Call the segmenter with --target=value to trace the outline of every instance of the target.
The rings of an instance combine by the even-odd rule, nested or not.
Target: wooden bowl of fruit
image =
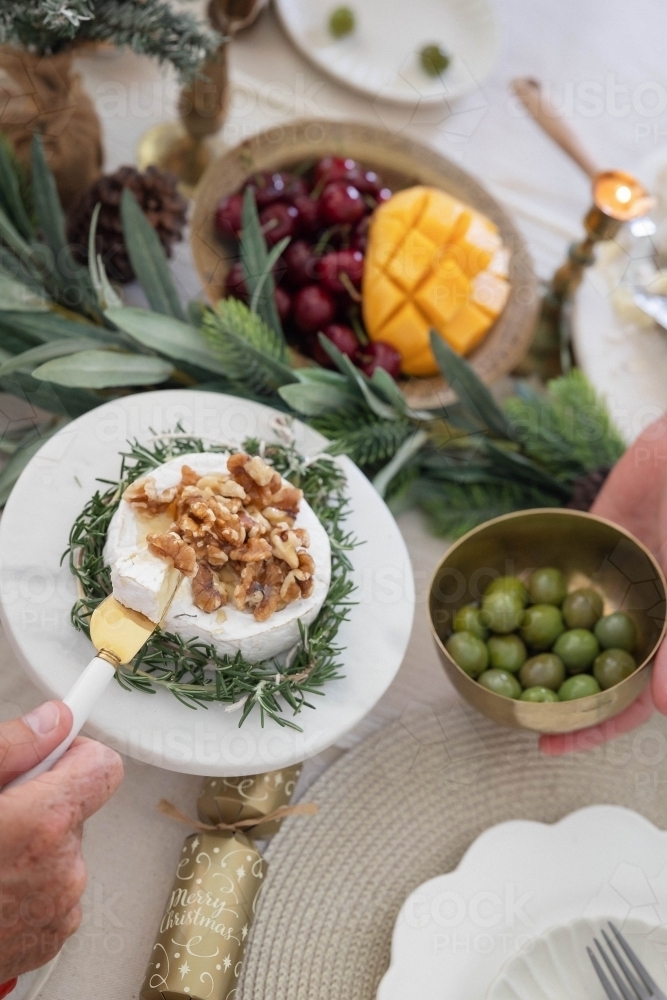
[[[193,214],[191,240],[196,267],[211,303],[227,295],[247,298],[238,246],[243,192],[252,184],[265,238],[270,247],[289,236],[290,242],[275,266],[276,302],[288,341],[302,363],[332,365],[317,336],[324,333],[368,375],[379,365],[396,377],[411,405],[429,408],[444,405],[453,398],[439,372],[428,339],[433,328],[459,353],[466,356],[481,379],[488,384],[512,371],[531,343],[539,306],[538,286],[526,246],[507,214],[476,180],[439,153],[403,135],[360,123],[296,121],[258,134],[213,162],[202,179]]]

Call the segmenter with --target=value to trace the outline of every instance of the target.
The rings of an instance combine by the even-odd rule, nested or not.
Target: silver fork
[[[596,938],[594,942],[618,990],[614,988],[594,952],[587,946],[587,953],[609,1000],[667,1000],[666,996],[658,987],[620,931],[610,921],[609,926],[622,952],[616,946],[603,929],[602,934],[609,951],[617,963],[618,968],[613,964],[612,960]],[[633,968],[631,969],[625,960],[623,952]]]

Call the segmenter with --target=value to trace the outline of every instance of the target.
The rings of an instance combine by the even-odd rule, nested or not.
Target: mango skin
[[[509,294],[507,255],[496,226],[488,218],[441,190],[424,186],[416,186],[397,193],[375,211],[371,223],[362,290],[362,307],[365,326],[371,340],[387,342],[401,353],[403,374],[410,376],[430,376],[439,373],[430,345],[430,330],[434,328],[457,353],[467,355],[481,342],[505,306]]]

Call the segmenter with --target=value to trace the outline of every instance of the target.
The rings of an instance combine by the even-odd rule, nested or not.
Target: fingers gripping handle
[[[24,783],[46,772],[63,756],[79,733],[94,706],[108,685],[115,673],[115,667],[103,657],[96,656],[88,665],[63,700],[69,707],[73,716],[73,724],[68,736],[41,762],[6,785],[4,790]]]

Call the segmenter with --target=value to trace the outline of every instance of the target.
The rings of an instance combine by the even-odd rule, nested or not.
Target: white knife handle
[[[92,659],[63,700],[69,707],[73,716],[73,723],[68,735],[44,760],[13,780],[5,786],[4,790],[20,785],[46,772],[63,756],[79,733],[94,706],[108,685],[115,673],[115,668],[105,659],[97,656]]]

